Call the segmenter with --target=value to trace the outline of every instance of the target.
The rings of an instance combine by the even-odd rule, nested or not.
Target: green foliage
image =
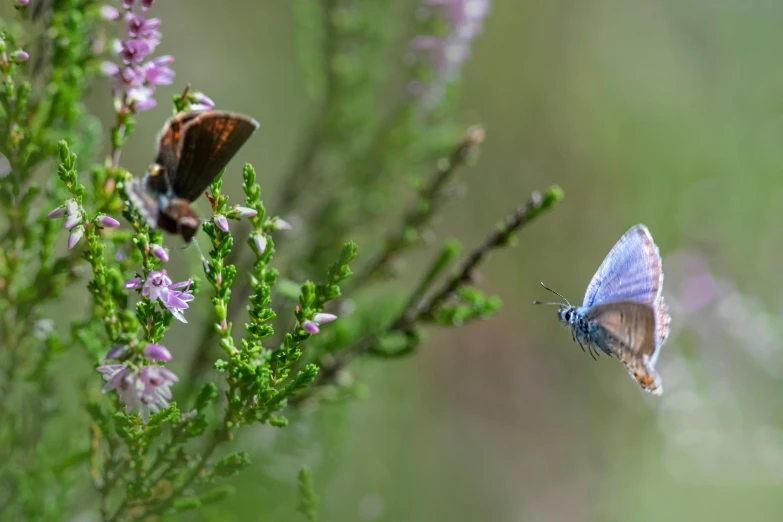
[[[413,354],[422,346],[427,326],[454,327],[494,315],[501,303],[475,286],[475,270],[490,251],[508,245],[519,230],[563,198],[558,188],[532,198],[458,264],[463,248],[456,239],[441,244],[403,298],[376,286],[399,277],[396,261],[427,246],[436,217],[457,192],[459,171],[473,163],[485,132],[472,126],[461,136],[452,121],[454,88],[434,107],[411,95],[387,97],[431,76],[433,67],[417,63],[395,74],[375,65],[387,59],[395,37],[386,20],[400,6],[391,0],[296,2],[296,18],[315,31],[298,39],[310,92],[318,107],[275,208],[279,216],[267,210],[254,168],[247,163],[242,170],[243,205],[231,205],[222,180],[238,174],[231,165],[211,182],[207,196],[213,215],[201,226],[209,246],[202,277],[176,277],[167,262],[172,238],[150,226],[126,190],[133,177],[122,165],[122,150],[135,129],[138,101],[114,84],[114,121],[104,132],[82,105],[101,60],[98,43],[110,40],[99,18],[103,6],[91,0],[55,0],[17,9],[21,22],[0,30],[0,150],[11,171],[0,173],[0,202],[3,220],[0,236],[0,458],[0,490],[14,494],[0,497],[0,515],[9,519],[62,520],[89,481],[99,501],[100,518],[113,522],[171,517],[224,501],[236,492],[226,481],[251,467],[251,454],[232,448],[242,428],[285,430],[295,419],[295,407],[308,399],[344,400],[359,396],[363,385],[345,378],[344,369],[355,356],[394,358]],[[176,341],[171,326],[199,316],[189,308],[209,295],[210,318],[179,327],[203,329],[192,368],[175,376],[167,363],[182,352],[162,346]],[[57,332],[43,311],[73,284],[77,305],[65,315],[67,333]],[[309,521],[317,520],[318,501],[309,467],[299,472],[300,510]],[[292,226],[283,219],[295,210],[315,227],[295,231],[303,239],[296,258],[279,261]],[[174,113],[193,109],[199,95],[188,86],[172,100]],[[95,162],[103,132],[111,146],[107,157]],[[380,231],[379,219],[392,212],[398,225]],[[25,59],[24,49],[38,52],[36,71]],[[430,21],[427,32],[437,35],[443,20]],[[79,407],[66,401],[67,392],[80,395]],[[61,217],[68,232],[58,234]],[[57,241],[67,235],[67,249]],[[44,434],[57,433],[55,443]]]

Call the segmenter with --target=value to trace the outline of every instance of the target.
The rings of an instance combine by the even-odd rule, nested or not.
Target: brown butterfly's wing
[[[660,345],[658,341],[662,331],[656,324],[656,311],[649,305],[628,301],[624,301],[594,306],[587,311],[585,318],[588,322],[601,327],[594,337],[594,342],[619,358],[642,388],[654,394],[662,393],[660,378],[653,368],[655,356]],[[669,335],[667,322],[665,335]]]
[[[223,169],[259,126],[255,120],[240,114],[225,112],[206,111],[181,113],[170,120],[161,132],[158,155],[156,161],[164,169],[174,195],[191,202],[200,196],[219,173]]]

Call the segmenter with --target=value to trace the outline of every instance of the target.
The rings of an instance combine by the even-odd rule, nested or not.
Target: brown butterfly
[[[670,318],[662,293],[663,277],[662,264],[659,252],[648,229],[642,224],[633,227],[622,236],[606,257],[588,286],[582,306],[574,307],[562,296],[566,303],[539,303],[559,305],[558,316],[562,323],[571,327],[574,339],[581,345],[618,357],[623,363],[629,372],[645,391],[660,395],[663,391],[661,380],[654,367],[661,347],[668,337]]]
[[[244,115],[229,112],[211,111],[181,112],[168,120],[163,127],[158,137],[159,144],[155,162],[150,166],[142,179],[135,178],[126,184],[126,192],[130,200],[142,216],[151,226],[175,234],[179,234],[189,243],[198,229],[200,221],[190,204],[202,194],[259,126],[255,120]]]

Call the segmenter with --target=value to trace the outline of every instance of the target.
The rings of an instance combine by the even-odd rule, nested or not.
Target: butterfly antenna
[[[199,245],[197,240],[194,237],[191,243],[193,244],[197,251],[200,257],[205,273],[210,273],[209,264],[202,252]]]
[[[553,290],[547,286],[542,282],[541,281],[541,286],[547,290],[563,299],[568,306],[572,306],[568,300],[568,299],[564,297],[564,296]]]

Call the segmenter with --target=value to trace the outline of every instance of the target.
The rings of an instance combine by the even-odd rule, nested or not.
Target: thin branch
[[[553,187],[543,197],[539,192],[534,192],[528,202],[509,215],[499,227],[486,237],[483,243],[473,250],[464,260],[454,275],[445,281],[438,290],[420,299],[411,299],[405,308],[386,330],[385,335],[395,332],[412,334],[419,321],[430,319],[445,302],[460,289],[474,281],[475,271],[491,251],[508,245],[513,236],[520,230],[562,199],[562,191],[557,187]],[[371,351],[382,337],[377,334],[371,334],[361,339],[350,348],[334,355],[328,363],[323,364],[314,385],[321,386],[333,383],[339,374],[355,357]]]
[[[362,286],[382,273],[393,259],[412,245],[408,238],[409,230],[420,232],[423,227],[427,225],[443,203],[447,185],[457,170],[468,162],[475,153],[479,145],[484,141],[485,133],[483,128],[479,126],[468,128],[465,136],[458,144],[448,158],[444,158],[437,163],[436,169],[428,184],[422,189],[415,203],[405,215],[399,227],[387,237],[383,250],[376,255],[352,281],[351,286],[355,288]]]

